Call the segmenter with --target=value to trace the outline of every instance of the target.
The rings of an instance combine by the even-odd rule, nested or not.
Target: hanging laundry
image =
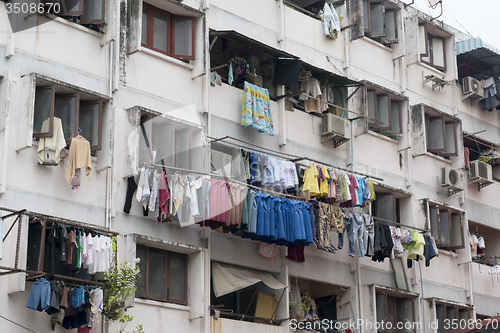
[[[244,95],[242,107],[242,112],[241,125],[257,129],[260,132],[264,132],[274,137],[274,131],[272,115],[270,108],[269,95],[268,89],[262,88],[245,81],[244,90]]]
[[[52,130],[52,134],[53,133],[51,137],[44,137],[40,138],[37,150],[38,160],[39,164],[55,166],[59,164],[60,160],[60,153],[63,148],[66,147],[66,142],[63,131],[61,119],[53,116]],[[46,133],[50,131],[50,118],[47,118],[42,124],[40,132],[42,133]]]
[[[327,38],[332,39],[337,39],[338,35],[340,31],[340,20],[338,15],[333,5],[325,2],[324,8],[320,14],[323,26],[324,33]]]
[[[85,168],[86,170],[86,177],[90,180],[91,165],[90,144],[86,139],[79,135],[71,140],[68,158],[65,174],[66,179],[70,184],[75,174],[76,169]]]
[[[320,102],[319,98],[322,94],[320,83],[318,79],[312,77],[307,80],[301,82],[301,94],[299,97],[300,100],[304,101],[304,105],[305,111],[310,113],[312,112],[319,113],[321,112],[320,107]]]

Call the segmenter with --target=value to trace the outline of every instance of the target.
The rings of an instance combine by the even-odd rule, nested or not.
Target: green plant
[[[104,278],[106,281],[106,285],[103,289],[103,315],[112,322],[119,320],[126,325],[133,317],[124,315],[123,312],[125,304],[125,300],[134,295],[137,288],[136,283],[137,279],[140,275],[140,271],[138,265],[133,266],[132,264],[128,263],[117,264],[116,255],[113,256],[109,271],[104,273]],[[116,242],[115,238],[112,242]]]
[[[125,331],[125,327],[126,327],[128,323],[132,321],[134,317],[132,316],[127,315],[123,315],[119,320],[119,321],[122,325],[119,330],[119,331],[117,332],[122,333]],[[135,329],[132,330],[132,333],[144,333],[143,327],[142,324],[138,324]]]

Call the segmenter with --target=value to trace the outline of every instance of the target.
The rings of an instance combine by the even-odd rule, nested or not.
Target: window
[[[325,2],[324,0],[320,1],[308,0],[284,0],[285,4],[289,7],[294,9],[307,15],[317,19],[320,19],[319,15],[321,10],[323,10]]]
[[[98,31],[105,22],[105,0],[63,0],[59,1],[45,0],[43,1],[46,5],[48,11],[48,8],[54,14],[63,17],[76,23],[88,26]],[[60,3],[60,7],[54,5],[54,3]]]
[[[53,118],[57,117],[61,120],[63,131],[67,144],[69,144],[72,137],[77,136],[79,132],[90,142],[91,150],[93,151],[101,149],[101,138],[103,101],[97,97],[81,92],[51,83],[43,83],[36,87],[34,104],[33,135],[34,138],[49,137],[53,136]]]
[[[175,58],[186,60],[191,60],[195,59],[194,37],[195,31],[195,19],[191,17],[178,16],[144,3],[143,5],[142,20],[141,44],[145,47],[162,53]]]
[[[434,238],[438,247],[439,248],[448,250],[452,250],[464,248],[463,217],[463,212],[444,206],[430,202],[428,204],[428,209],[430,222],[431,234]]]
[[[420,57],[421,61],[430,65],[440,70],[444,71],[446,70],[445,55],[445,37],[438,35],[439,33],[437,29],[432,27],[429,25],[422,23],[418,25],[418,29],[419,42],[418,42]]]
[[[401,97],[380,88],[376,88],[373,86],[368,86],[366,92],[366,104],[368,120],[368,125],[369,129],[390,137],[397,138],[402,136],[402,114],[403,104],[405,100]]]
[[[427,144],[427,151],[443,157],[454,156],[458,156],[457,137],[457,126],[458,122],[442,114],[434,113],[430,111],[426,110],[425,117],[426,138]]]
[[[398,42],[397,27],[397,12],[395,8],[390,8],[384,1],[363,0],[363,28],[365,36],[375,40],[386,45],[390,45]]]
[[[389,193],[376,193],[376,199],[372,205],[372,215],[379,218],[389,221],[400,223],[400,199]]]
[[[187,305],[187,288],[188,266],[188,259],[187,255],[170,252],[150,247],[137,246],[137,257],[140,258],[140,277],[137,282],[137,286],[136,297]]]
[[[396,333],[401,332],[407,333],[415,331],[412,329],[415,318],[414,300],[413,296],[399,294],[382,290],[376,290],[376,305],[377,321],[378,323],[385,322],[384,329],[376,330],[379,332],[392,332]],[[392,330],[388,329],[391,325],[387,325],[392,322]]]
[[[169,166],[192,170],[197,170],[201,168],[202,140],[202,130],[195,126],[175,121],[170,118],[155,112],[143,110],[140,114],[140,122],[139,126],[140,136],[138,144],[139,150],[139,162],[141,166],[145,163],[156,162]]]
[[[471,317],[471,309],[467,307],[438,302],[436,302],[436,317],[438,324],[437,333],[446,333],[452,331],[452,329],[444,329],[448,326],[447,323],[455,323],[466,322],[473,317]]]

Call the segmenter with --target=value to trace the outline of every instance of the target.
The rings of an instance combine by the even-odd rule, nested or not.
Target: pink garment
[[[212,220],[217,221],[217,218],[219,214],[220,216],[219,196],[219,181],[214,179],[210,179],[209,181],[211,185],[211,187],[209,193],[209,197],[210,215],[208,219]]]
[[[168,210],[167,203],[170,196],[167,185],[166,180],[166,176],[165,171],[162,171],[161,178],[160,178],[159,199],[159,207],[160,213],[157,219],[157,220],[160,224],[162,219],[162,214],[165,216],[169,215],[168,214]]]

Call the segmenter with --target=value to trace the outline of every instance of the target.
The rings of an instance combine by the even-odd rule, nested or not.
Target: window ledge
[[[399,141],[395,139],[393,139],[385,135],[375,132],[371,130],[368,130],[367,133],[368,134],[373,136],[387,141],[395,144],[399,144]]]
[[[368,37],[364,36],[361,39],[366,41],[388,52],[393,53],[394,50],[390,47],[383,45],[383,44],[376,41]]]
[[[433,158],[446,163],[450,165],[454,164],[453,163],[452,161],[437,155],[433,154],[429,152],[426,152],[425,155]]]
[[[171,63],[190,70],[193,70],[194,66],[190,64],[188,64],[180,60],[174,58],[146,48],[147,47],[140,46],[139,50],[142,52],[162,60],[164,60]]]
[[[427,64],[419,60],[416,63],[425,68],[433,72],[434,72],[434,74],[444,77],[446,76],[446,73]]]
[[[457,258],[458,256],[458,254],[449,250],[440,249],[439,247],[438,252],[441,255],[451,256],[449,257]]]
[[[152,300],[139,298],[135,298],[134,302],[138,304],[148,305],[153,306],[169,309],[179,310],[189,312],[190,310],[190,306],[176,304],[172,303],[168,303]]]
[[[48,18],[59,23],[64,24],[73,28],[77,29],[81,31],[95,36],[100,38],[105,34],[88,28],[80,24],[72,22],[56,15],[48,13],[44,14],[41,14],[39,15],[44,15]]]

